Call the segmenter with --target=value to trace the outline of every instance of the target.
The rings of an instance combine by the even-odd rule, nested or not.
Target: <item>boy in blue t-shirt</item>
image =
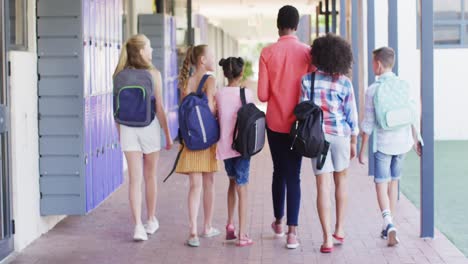
[[[417,131],[414,125],[409,124],[393,129],[382,129],[378,124],[376,114],[376,105],[374,105],[374,98],[377,90],[383,82],[395,80],[397,77],[392,71],[395,59],[395,51],[387,46],[373,51],[373,70],[375,75],[379,77],[378,81],[374,83],[366,90],[365,113],[364,119],[361,125],[362,131],[362,145],[359,155],[359,162],[364,165],[365,153],[369,137],[373,131],[377,133],[374,137],[375,142],[373,150],[373,154],[375,158],[375,171],[374,176],[379,206],[381,210],[383,219],[383,225],[381,237],[388,240],[388,246],[394,246],[400,242],[397,236],[397,230],[393,222],[392,213],[394,214],[398,195],[398,187],[402,169],[405,154],[413,147],[418,155],[421,155],[421,145]],[[393,85],[404,85],[407,83],[400,81],[392,82]],[[394,86],[395,90],[401,88]]]

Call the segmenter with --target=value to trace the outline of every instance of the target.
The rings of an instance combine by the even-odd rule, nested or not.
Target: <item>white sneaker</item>
[[[387,228],[388,244],[389,248],[390,247],[396,246],[400,242],[397,236],[397,230],[393,224],[389,224]]]
[[[136,225],[135,227],[133,239],[135,240],[133,241],[144,241],[148,240],[148,238],[147,234],[143,225]]]
[[[154,234],[159,228],[159,223],[157,219],[155,217],[155,220],[149,220],[145,226],[145,230],[147,234]]]

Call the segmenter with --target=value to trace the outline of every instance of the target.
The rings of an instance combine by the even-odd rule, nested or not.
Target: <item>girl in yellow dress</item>
[[[214,202],[214,174],[218,169],[216,157],[216,143],[209,148],[197,151],[190,150],[185,147],[182,152],[176,168],[176,173],[186,174],[189,176],[190,186],[188,198],[189,217],[190,225],[190,235],[186,243],[188,246],[197,247],[200,245],[197,228],[197,219],[201,193],[203,187],[204,223],[203,237],[213,237],[221,234],[218,229],[212,227],[212,221]],[[201,80],[206,73],[214,71],[215,67],[214,55],[207,45],[199,45],[188,49],[179,77],[179,87],[182,99],[189,94],[196,91]],[[206,81],[203,87],[203,92],[207,95],[209,106],[212,112],[216,114],[215,96],[216,92],[216,82],[214,77],[210,76]],[[194,66],[194,72],[190,76],[190,68]]]

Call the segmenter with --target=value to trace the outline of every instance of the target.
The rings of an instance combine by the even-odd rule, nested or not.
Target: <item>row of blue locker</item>
[[[112,94],[106,94],[104,95],[93,96],[84,99],[85,116],[84,120],[85,136],[84,135],[85,143],[85,163],[86,191],[87,192],[86,205],[88,211],[94,208],[98,205],[123,182],[122,164],[123,158],[118,139],[118,134],[115,125],[112,113]]]
[[[85,163],[86,199],[86,212],[88,212],[95,208],[102,202],[115,190],[123,183],[123,158],[121,148],[117,145],[113,145],[106,148],[94,156],[86,154]]]
[[[121,49],[120,44],[116,42],[112,43],[99,43],[90,41],[92,42],[84,43],[84,97],[113,92],[112,91],[112,75],[118,63]]]
[[[82,0],[82,6],[83,36],[85,40],[103,40],[109,42],[115,41],[121,43],[123,35],[122,31],[123,17],[123,0]]]
[[[165,29],[165,36],[168,40],[168,43],[167,41],[166,46],[170,47],[175,50],[176,50],[177,45],[176,36],[177,32],[176,21],[175,17],[169,16],[166,19],[165,24],[166,22]]]
[[[161,73],[164,81],[178,76],[179,68],[178,70],[177,55],[177,51],[174,50],[174,51],[167,49],[162,52],[166,53],[163,55],[163,59],[159,57],[153,58],[153,63],[155,67],[161,70]]]

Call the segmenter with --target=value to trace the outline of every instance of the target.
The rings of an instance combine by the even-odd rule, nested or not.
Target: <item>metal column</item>
[[[339,27],[340,35],[345,39],[347,39],[347,32],[346,17],[346,13],[347,1],[345,0],[340,0],[340,29]]]
[[[332,32],[336,34],[337,30],[337,15],[336,0],[332,0],[332,13],[331,11],[332,17]]]
[[[357,105],[359,105],[359,77],[359,31],[360,33],[359,26],[359,11],[358,13],[359,5],[359,0],[352,0],[352,26],[351,30],[352,42],[352,48],[354,61],[352,71],[352,79],[354,90]]]
[[[371,85],[375,80],[375,75],[373,71],[372,60],[373,62],[373,51],[375,48],[375,5],[374,0],[367,0],[367,30],[368,38],[367,36],[368,54],[368,85]],[[375,167],[375,162],[373,152],[373,137],[369,137],[368,156],[368,174],[372,176],[374,175]]]
[[[389,1],[388,2],[388,43],[389,47],[393,48],[395,52],[395,60],[394,71],[398,76],[399,72],[399,66],[398,68],[399,63],[398,56],[399,52],[398,39],[398,0],[391,0]]]
[[[194,45],[194,31],[192,23],[192,0],[187,0],[187,25],[188,43],[186,44],[190,45]]]
[[[421,129],[425,144],[422,151],[421,166],[421,237],[426,237],[433,238],[434,236],[434,170],[434,63],[433,15],[433,0],[420,0],[421,10],[421,94],[422,112]]]

